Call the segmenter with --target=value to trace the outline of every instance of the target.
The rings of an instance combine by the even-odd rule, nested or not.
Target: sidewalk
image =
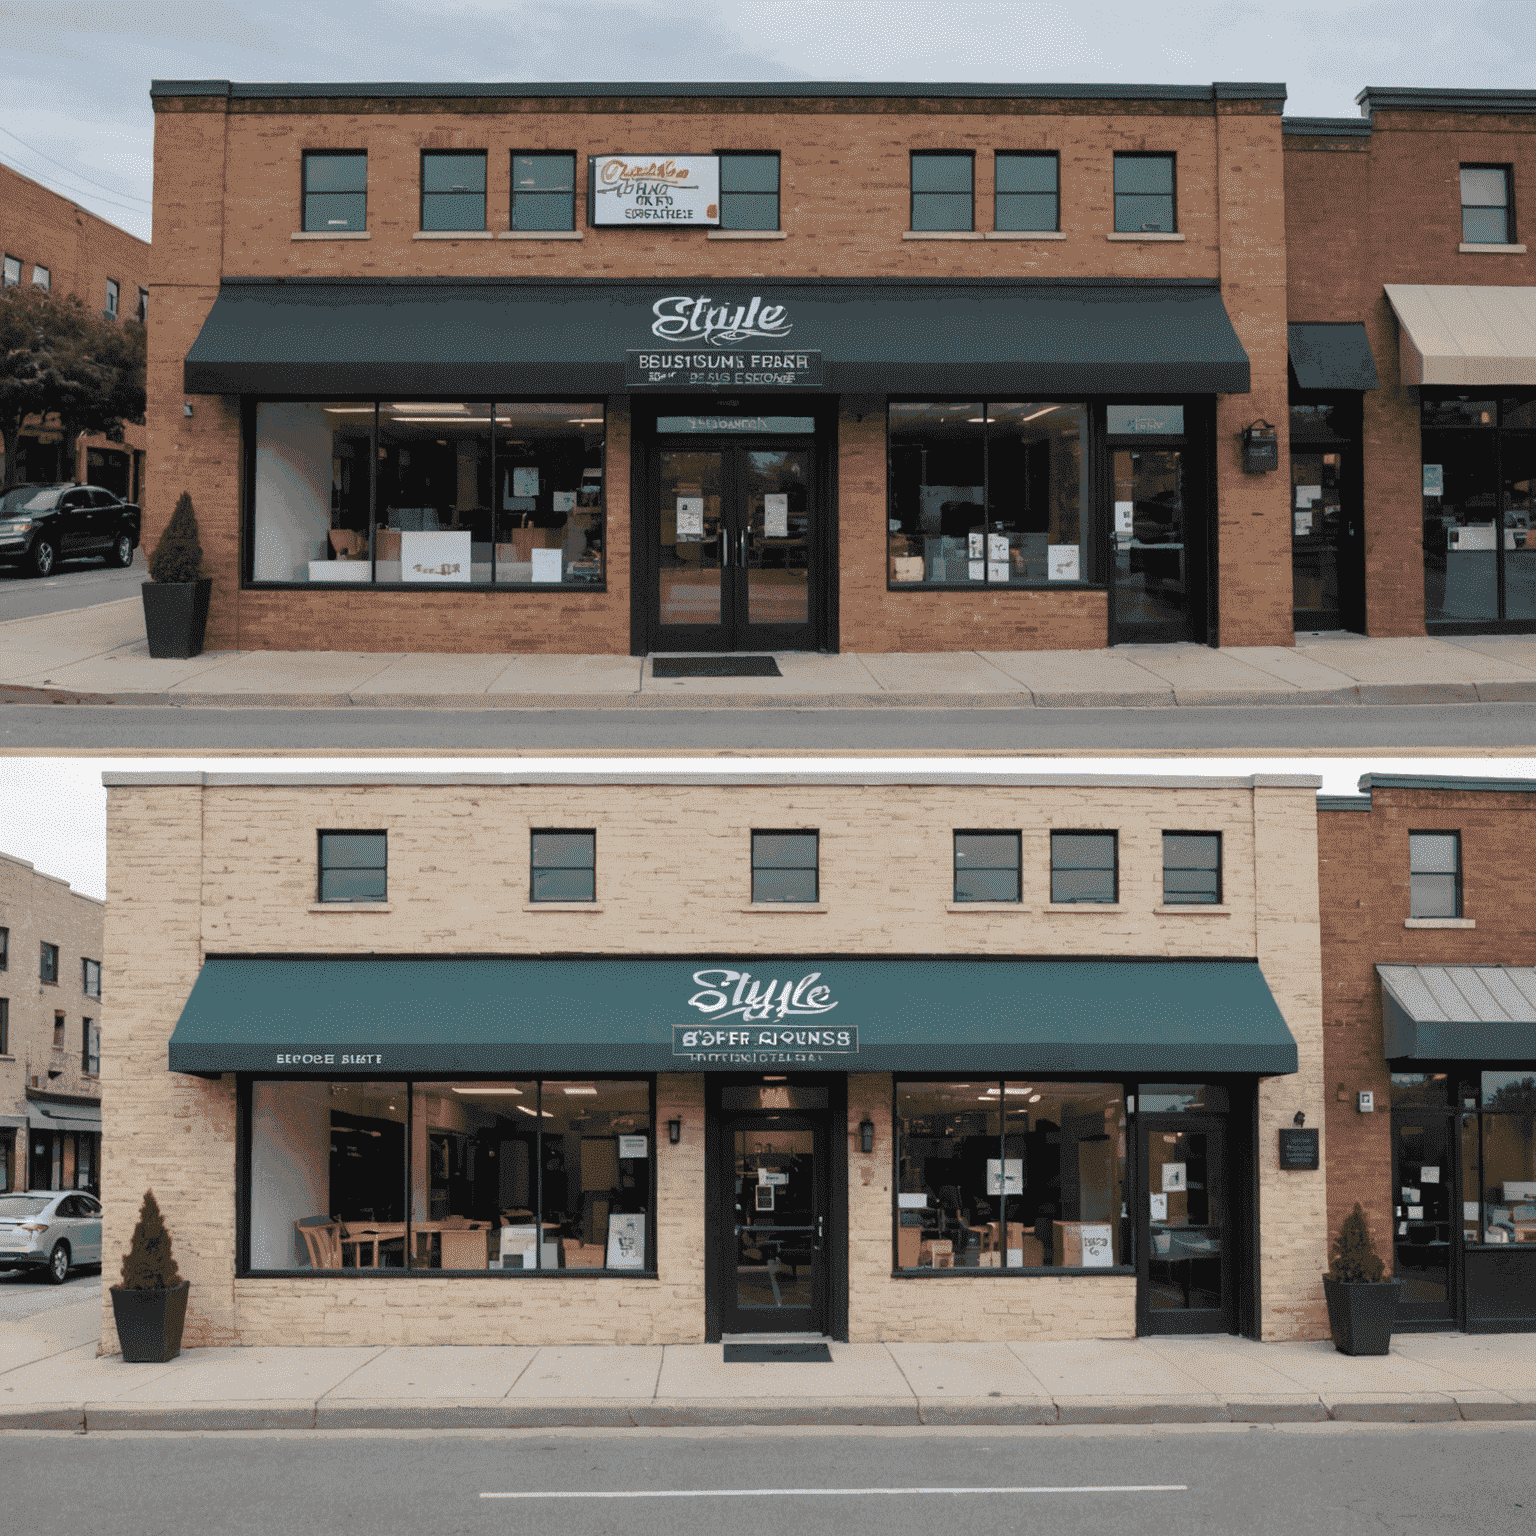
[[[649,659],[623,656],[241,651],[212,652],[189,660],[155,660],[147,655],[140,602],[132,599],[0,624],[0,702],[203,706],[547,709],[566,708],[930,708],[1290,706],[1536,702],[1536,636],[1372,639],[1346,634],[1299,636],[1296,647],[1240,647],[1218,650],[1186,643],[1079,651],[963,652],[920,654],[781,654],[779,678],[654,678]]]
[[[1262,1344],[1222,1336],[1075,1343],[831,1344],[832,1363],[725,1364],[721,1345],[530,1347],[471,1346],[267,1349],[199,1348],[163,1365],[132,1365],[96,1354],[100,1309],[94,1300],[0,1328],[0,1429],[158,1430],[606,1427],[686,1425],[872,1425],[1125,1424],[1214,1422],[1536,1420],[1536,1334],[1400,1336],[1386,1358],[1346,1358],[1325,1342]]]

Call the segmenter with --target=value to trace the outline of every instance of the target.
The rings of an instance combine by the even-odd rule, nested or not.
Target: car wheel
[[[47,1266],[46,1277],[49,1284],[60,1285],[67,1280],[70,1267],[70,1251],[66,1242],[60,1241],[52,1249]]]
[[[53,574],[57,564],[57,549],[49,538],[40,538],[34,543],[30,556],[30,566],[33,574],[41,579]]]
[[[126,568],[132,564],[134,553],[134,546],[132,541],[126,533],[118,535],[114,542],[110,558],[112,563],[121,568]]]

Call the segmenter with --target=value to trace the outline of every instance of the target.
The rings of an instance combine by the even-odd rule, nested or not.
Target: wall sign
[[[1315,1129],[1293,1129],[1281,1128],[1279,1132],[1279,1165],[1282,1170],[1293,1171],[1310,1171],[1319,1169],[1319,1132]]]
[[[821,352],[813,350],[708,350],[686,351],[631,349],[627,354],[625,383],[628,388],[678,388],[682,389],[760,387],[820,387],[823,381]]]
[[[620,154],[592,157],[590,208],[595,226],[673,225],[717,226],[719,222],[719,158],[713,155],[640,155]]]

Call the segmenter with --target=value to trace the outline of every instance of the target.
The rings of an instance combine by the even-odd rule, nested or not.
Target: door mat
[[[783,1342],[779,1343],[728,1343],[724,1345],[724,1363],[764,1363],[789,1362],[833,1363],[828,1346],[825,1342]]]
[[[694,656],[665,656],[653,658],[652,675],[658,678],[717,677],[782,677],[773,655],[698,655]]]

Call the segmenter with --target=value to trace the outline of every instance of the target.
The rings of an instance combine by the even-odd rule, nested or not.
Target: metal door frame
[[[1431,1304],[1399,1301],[1395,1330],[1403,1332],[1465,1331],[1466,1309],[1463,1256],[1463,1221],[1462,1114],[1457,1068],[1448,1071],[1453,1098],[1447,1106],[1424,1109],[1408,1106],[1389,1105],[1390,1157],[1391,1164],[1390,1209],[1395,1213],[1399,1204],[1398,1118],[1440,1117],[1446,1127],[1448,1164],[1442,1167],[1442,1182],[1448,1186],[1449,1243],[1447,1260],[1445,1316],[1437,1317],[1404,1315],[1405,1305],[1427,1306]],[[1388,1233],[1389,1269],[1396,1276],[1396,1228],[1398,1218],[1393,1214]]]

